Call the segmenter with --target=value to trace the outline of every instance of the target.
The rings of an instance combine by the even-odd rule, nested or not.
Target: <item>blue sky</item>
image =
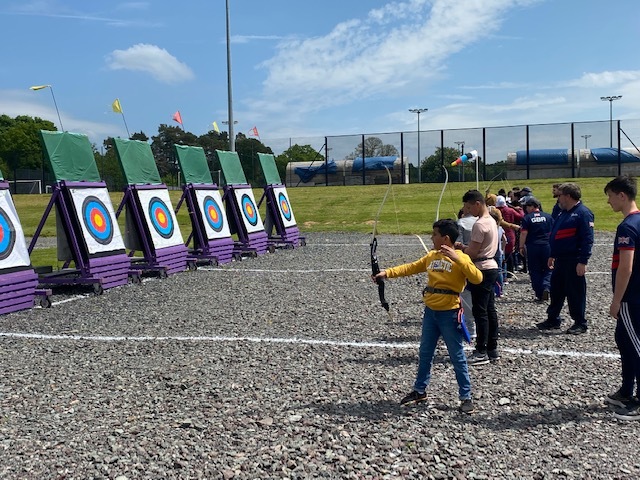
[[[640,119],[640,28],[640,3],[636,0],[428,0],[368,1],[230,0],[232,66],[235,130],[246,133],[256,125],[264,144],[276,139],[416,130],[416,115],[408,112],[408,108],[429,108],[421,117],[421,130],[559,122],[609,120],[609,106],[600,96],[623,95],[613,105],[614,119]],[[111,103],[119,97],[130,131],[156,135],[159,123],[174,125],[172,114],[179,109],[186,129],[200,136],[227,118],[225,0],[150,1],[4,0],[0,6],[0,26],[4,39],[0,69],[0,112],[12,116],[27,114],[58,122],[49,90],[29,91],[31,85],[52,84],[65,130],[85,133],[98,145],[108,136],[127,136],[121,116],[112,112]]]

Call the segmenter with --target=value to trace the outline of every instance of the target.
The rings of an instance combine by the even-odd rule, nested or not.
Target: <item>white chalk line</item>
[[[346,341],[307,339],[294,337],[286,338],[271,337],[227,336],[111,336],[89,335],[60,335],[12,332],[0,332],[0,337],[20,339],[63,341],[122,342],[200,342],[204,343],[227,342],[238,342],[311,345],[345,347],[395,349],[415,349],[419,348],[419,343],[398,343],[380,342]],[[578,358],[599,358],[620,359],[618,354],[603,352],[586,352],[524,349],[518,348],[502,348],[500,352],[518,355],[562,356]],[[465,349],[471,350],[472,346]]]
[[[328,273],[337,272],[369,272],[371,269],[349,269],[345,268],[329,269],[267,269],[235,268],[221,268],[199,267],[198,270],[208,271],[231,272],[241,272],[264,273],[319,273],[330,272]]]

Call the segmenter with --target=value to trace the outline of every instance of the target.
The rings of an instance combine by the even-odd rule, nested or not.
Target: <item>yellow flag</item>
[[[31,86],[30,89],[35,91],[40,90],[51,86],[49,85],[42,85],[38,86]]]
[[[122,113],[122,110],[120,102],[118,98],[116,98],[112,104],[112,108],[113,112],[118,113]]]
[[[215,121],[212,123],[214,131],[218,133],[220,133],[220,130],[218,126],[216,121]]]

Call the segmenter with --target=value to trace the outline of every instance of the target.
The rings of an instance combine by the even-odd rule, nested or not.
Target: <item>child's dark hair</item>
[[[453,245],[459,234],[457,222],[452,219],[442,219],[437,221],[433,225],[433,229],[437,228],[441,236],[448,236]]]
[[[637,193],[637,185],[636,180],[634,177],[627,175],[623,175],[615,178],[607,183],[607,184],[604,188],[604,193],[607,194],[608,190],[616,194],[623,193],[627,196],[629,200],[635,200]]]

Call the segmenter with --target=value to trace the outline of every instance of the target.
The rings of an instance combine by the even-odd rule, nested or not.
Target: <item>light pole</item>
[[[64,127],[63,127],[60,115],[55,97],[52,85],[42,85],[38,86],[33,86],[29,88],[34,91],[35,91],[47,88],[49,88],[51,92],[54,104],[56,110],[60,125],[62,131],[64,132]]]
[[[233,117],[232,87],[231,64],[230,34],[230,23],[229,4],[229,0],[226,0],[226,34],[227,60],[228,106],[228,119],[227,123],[229,127],[229,150],[234,153],[235,149],[235,138],[233,126],[236,122],[234,122]]]
[[[464,153],[464,146],[465,142],[463,141],[455,141],[454,143],[457,145],[460,151],[460,152],[461,157]],[[464,167],[463,163],[460,164],[459,173],[459,181],[461,180],[460,176],[460,172],[462,172],[462,181],[464,181]]]
[[[413,108],[408,110],[412,113],[417,113],[417,129],[418,127],[417,136],[418,136],[417,141],[417,145],[418,167],[418,183],[421,183],[421,168],[420,145],[420,114],[428,111],[428,108]]]
[[[618,100],[622,98],[622,95],[619,95],[615,96],[606,96],[600,97],[602,101],[609,101],[610,105],[610,148],[614,147],[613,146],[613,134],[612,113],[612,105],[613,101]]]
[[[580,136],[585,139],[585,149],[589,148],[588,147],[588,138],[589,138],[593,135],[587,134],[583,135]]]

